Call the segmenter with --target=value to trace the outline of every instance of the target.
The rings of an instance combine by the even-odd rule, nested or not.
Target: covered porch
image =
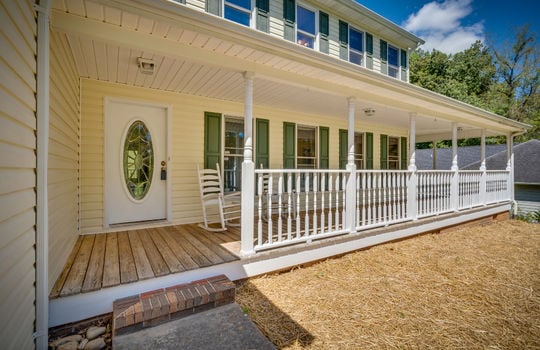
[[[52,24],[54,63],[51,76],[59,87],[67,82],[60,67],[63,61],[72,62],[68,81],[73,91],[70,101],[62,101],[66,89],[57,88],[59,97],[55,98],[51,154],[51,206],[49,257],[51,326],[69,322],[74,310],[79,318],[107,312],[112,300],[136,293],[222,273],[235,280],[286,268],[382,243],[509,211],[512,198],[512,138],[524,127],[493,114],[363,68],[234,24],[168,1],[155,9],[137,3],[127,5],[123,2],[66,1],[54,7]],[[111,159],[110,154],[118,154],[123,140],[111,138],[112,130],[125,128],[109,124],[111,100],[164,113],[162,133],[163,159],[166,163],[166,175],[160,179],[158,165],[154,182],[164,188],[160,201],[162,207],[156,224],[135,223],[140,215],[129,210],[125,228],[111,219],[120,206],[111,201],[126,192],[120,176],[109,176],[108,170],[120,168],[120,161]],[[218,128],[217,151],[208,156],[205,141],[207,111],[220,115],[217,125],[224,129],[226,116],[242,121],[244,141],[235,155],[241,168],[242,216],[240,227],[215,234],[200,229],[195,223],[202,221],[195,164],[225,164],[224,130]],[[452,138],[455,151],[458,138],[491,136],[508,136],[508,169],[494,172],[484,167],[476,171],[460,171],[457,165],[448,170],[418,171],[415,165],[415,143]],[[310,128],[317,139],[311,169],[300,168],[297,147],[285,162],[285,124]],[[260,157],[256,120],[266,120],[269,152]],[[356,166],[355,134],[372,137],[361,150],[365,166]],[[394,160],[383,156],[387,145],[383,135],[400,140]],[[142,73],[141,60],[154,67],[154,74]],[[65,155],[66,134],[72,137],[71,154]],[[343,133],[346,142],[343,163],[339,144]],[[321,146],[320,132],[327,130],[326,148]],[[275,185],[263,187],[263,178]],[[64,124],[68,118],[75,118],[67,128]],[[72,204],[66,209],[65,196]],[[120,195],[111,194],[116,187]]]

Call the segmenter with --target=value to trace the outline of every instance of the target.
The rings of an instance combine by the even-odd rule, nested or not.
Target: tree
[[[494,112],[520,122],[531,124],[531,129],[520,141],[540,137],[540,58],[539,47],[536,41],[536,33],[530,32],[530,26],[526,25],[516,29],[513,45],[506,43],[499,49],[493,48],[497,70],[497,81],[492,85],[490,103]]]

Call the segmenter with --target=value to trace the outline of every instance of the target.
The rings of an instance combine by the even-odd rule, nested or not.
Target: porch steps
[[[218,276],[155,290],[119,299],[113,302],[113,318],[112,322],[113,336],[126,334],[174,320],[224,305],[234,303],[235,299],[235,284],[224,275]]]

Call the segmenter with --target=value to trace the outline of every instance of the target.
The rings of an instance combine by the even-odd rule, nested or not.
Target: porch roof
[[[486,129],[486,136],[523,132],[527,126],[481,109],[395,79],[265,33],[249,29],[230,21],[170,1],[122,0],[85,0],[80,1],[68,0],[55,3],[52,21],[53,29],[66,34],[81,77],[238,102],[242,103],[244,96],[243,71],[254,71],[254,104],[288,110],[347,119],[347,97],[356,96],[356,120],[365,125],[390,125],[407,130],[409,113],[417,113],[417,142],[451,138],[451,123],[459,123],[459,138],[480,136],[481,129]],[[152,59],[157,67],[153,76],[141,74],[137,68],[137,56]],[[363,114],[366,108],[375,109],[375,115],[369,118]]]

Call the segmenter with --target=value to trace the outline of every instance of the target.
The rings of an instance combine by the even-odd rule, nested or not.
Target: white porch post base
[[[254,193],[255,185],[255,164],[251,161],[244,161],[242,164],[242,174],[241,213],[241,249],[240,253],[243,258],[254,254],[254,203],[255,191]]]
[[[409,173],[407,185],[407,216],[413,220],[417,220],[418,210],[417,205],[418,207],[417,197],[418,185],[417,174],[416,169],[409,169]]]
[[[353,162],[352,164],[347,164],[346,169],[349,173],[346,186],[346,219],[345,224],[349,232],[352,233],[356,232],[356,194],[357,190],[356,185],[356,166]]]

